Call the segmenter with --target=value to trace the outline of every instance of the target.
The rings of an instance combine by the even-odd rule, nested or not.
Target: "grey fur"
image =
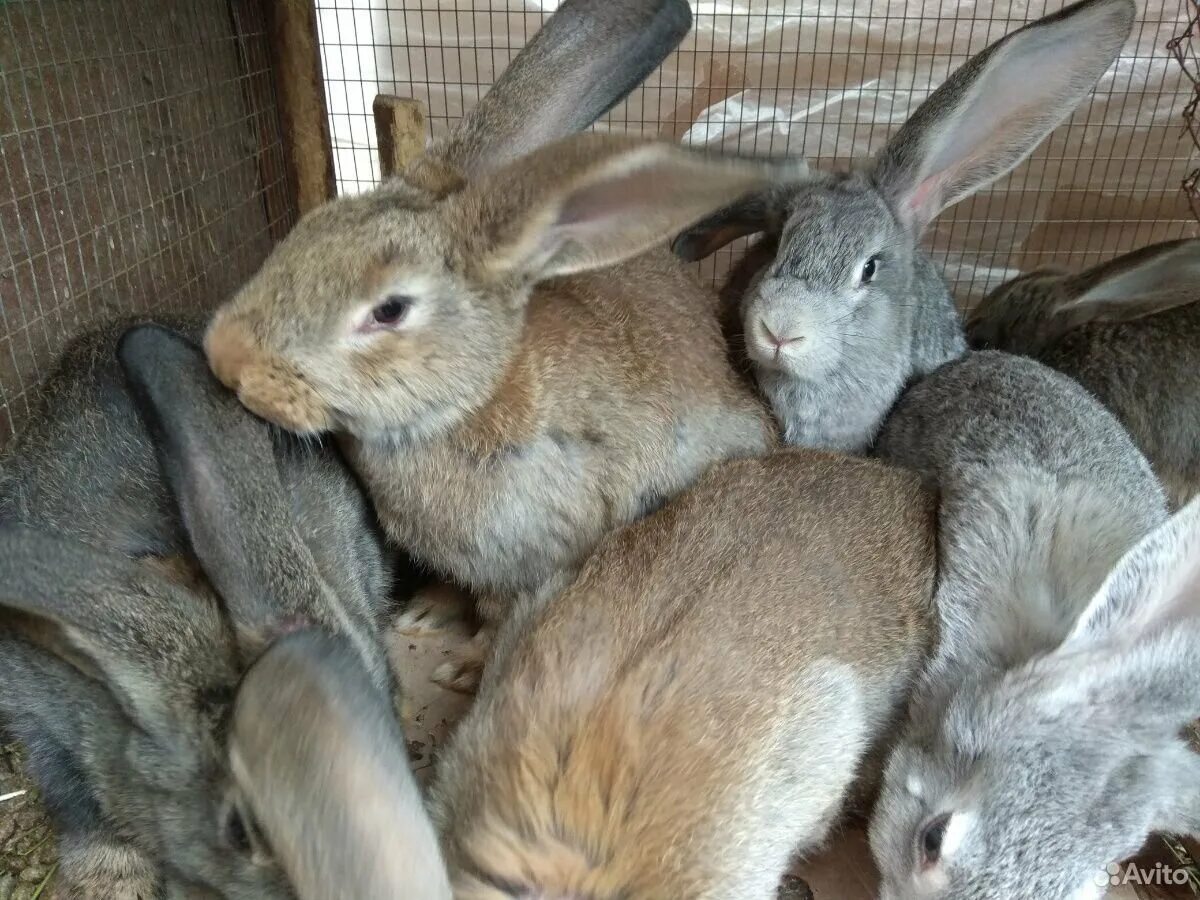
[[[905,383],[960,355],[966,346],[948,286],[918,244],[926,225],[942,210],[1012,170],[1078,104],[1112,62],[1130,32],[1135,11],[1132,0],[1085,0],[1012,33],[968,61],[920,106],[870,167],[797,186],[783,185],[717,213],[676,239],[675,251],[689,260],[703,257],[736,237],[763,231],[779,245],[773,261],[749,279],[744,269],[734,276],[748,288],[740,300],[744,346],[790,443],[855,452],[867,450]]]
[[[1200,240],[1182,240],[1151,245],[1076,274],[1048,271],[1033,272],[1006,283],[991,293],[973,310],[967,325],[972,345],[1026,354],[1075,378],[1116,414],[1153,465],[1174,506],[1179,508],[1200,491],[1200,361],[1196,357],[1200,331]]]
[[[230,754],[233,774],[301,900],[325,900],[343,895],[363,899],[402,897],[414,900],[449,900],[451,892],[433,826],[424,812],[420,792],[406,763],[408,756],[404,737],[386,698],[364,671],[359,657],[347,642],[322,631],[301,631],[278,640],[248,672],[239,691],[231,723]]]
[[[65,884],[77,897],[143,900],[191,890],[229,898],[288,897],[290,892],[260,846],[231,845],[226,823],[240,805],[224,764],[223,725],[242,672],[267,641],[302,622],[321,624],[347,636],[380,690],[391,685],[376,627],[390,590],[390,567],[359,489],[343,465],[320,446],[273,434],[215,382],[197,346],[158,326],[137,328],[118,340],[130,323],[114,323],[73,341],[45,387],[38,413],[8,449],[0,466],[0,709],[9,730],[29,747],[30,765],[61,836]],[[199,321],[176,323],[195,336]]]
[[[872,846],[884,877],[886,898],[985,898],[1035,896],[1042,900],[1065,900],[1081,887],[1077,862],[1102,843],[1063,828],[1092,816],[1092,827],[1107,827],[1106,815],[1084,807],[1070,779],[1108,764],[1117,737],[1098,724],[1094,741],[1081,717],[1076,725],[1044,712],[1025,682],[1070,633],[1111,570],[1131,546],[1166,519],[1165,497],[1149,465],[1115,418],[1074,381],[1030,359],[994,352],[973,352],[921,380],[906,391],[881,433],[877,452],[885,459],[914,469],[940,491],[938,607],[940,642],[914,695],[909,724],[889,764],[872,828]],[[966,830],[975,842],[943,867],[922,868],[915,856],[922,827],[936,815],[963,810],[956,827]],[[1104,793],[1136,804],[1136,793],[1121,788]],[[981,822],[972,828],[971,811],[979,808]]]

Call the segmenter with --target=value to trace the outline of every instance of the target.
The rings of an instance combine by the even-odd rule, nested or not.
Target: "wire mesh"
[[[116,314],[209,308],[251,273],[296,216],[284,182],[284,166],[269,58],[265,4],[249,0],[0,0],[0,444],[30,416],[30,391],[44,375],[66,339],[96,319]]]
[[[816,166],[836,171],[869,157],[947,75],[991,41],[1065,4],[1057,0],[692,0],[696,27],[675,55],[632,96],[597,127],[673,137],[763,155],[802,155]],[[944,213],[930,230],[928,244],[964,304],[1000,281],[1041,265],[1086,266],[1145,244],[1198,233],[1181,183],[1200,158],[1182,125],[1192,86],[1167,47],[1188,26],[1195,0],[1139,0],[1139,22],[1121,57],[1087,101],[1014,174]],[[316,0],[339,192],[367,190],[380,178],[370,104],[377,91],[418,98],[427,104],[431,134],[442,133],[469,109],[558,3],[552,0]],[[739,248],[736,244],[702,266],[702,274],[717,280]]]

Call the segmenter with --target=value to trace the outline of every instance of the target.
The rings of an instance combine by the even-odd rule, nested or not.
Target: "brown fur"
[[[607,537],[568,590],[541,606],[532,602],[509,619],[479,698],[441,763],[434,801],[458,898],[554,897],[591,898],[769,896],[792,853],[818,843],[838,813],[860,760],[884,734],[932,642],[933,501],[912,475],[873,462],[806,451],[783,451],[766,458],[726,462],[656,514]],[[822,691],[820,678],[832,670],[850,678]]]
[[[300,433],[337,429],[393,540],[490,601],[479,611],[495,622],[512,600],[577,565],[606,532],[636,518],[682,489],[718,460],[764,452],[773,442],[773,426],[751,389],[732,372],[718,323],[717,299],[658,244],[675,228],[769,177],[766,164],[721,160],[673,146],[590,134],[544,149],[443,196],[397,180],[374,194],[336,202],[306,217],[240,294],[216,314],[205,343],[214,370],[252,411]],[[354,329],[381,299],[398,293],[415,297],[410,326],[361,336]]]

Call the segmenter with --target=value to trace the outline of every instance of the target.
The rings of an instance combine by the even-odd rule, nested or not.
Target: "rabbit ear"
[[[511,63],[473,111],[467,115],[445,144],[431,151],[471,175],[497,167],[550,142],[585,129],[638,86],[671,53],[691,28],[691,10],[686,0],[565,0]]]
[[[1025,27],[990,46],[959,69],[922,104],[884,150],[875,168],[875,181],[905,225],[917,234],[942,210],[1012,170],[1075,108],[1115,59],[1130,34],[1137,8],[1131,0],[1084,0]]]
[[[738,238],[762,232],[778,232],[786,219],[788,192],[771,189],[749,196],[715,213],[681,233],[671,244],[673,252],[684,261],[694,262],[706,258]]]
[[[1065,718],[1095,726],[1124,730],[1133,748],[1143,741],[1173,740],[1200,715],[1200,675],[1194,662],[1200,650],[1200,497],[1140,541],[1119,561],[1060,648],[1030,666],[1026,688],[1040,715],[1059,722]]]
[[[1063,646],[1068,650],[1090,646],[1099,643],[1136,644],[1185,622],[1189,627],[1200,627],[1200,498],[1197,498],[1144,538],[1118,563],[1080,618]]]
[[[334,896],[381,897],[450,898],[448,879],[435,834],[410,771],[405,741],[385,697],[378,691],[347,644],[335,636],[313,630],[296,632],[279,639],[248,672],[239,690],[232,717],[230,755],[233,777],[301,900],[323,900]]]
[[[537,280],[603,267],[631,258],[660,243],[709,212],[797,171],[794,165],[724,158],[666,143],[652,143],[618,136],[580,135],[542,149],[472,185],[456,198],[466,220],[462,230],[485,243],[471,253],[491,275]]]
[[[1063,280],[1059,303],[1053,311],[1064,329],[1093,321],[1116,322],[1129,321],[1200,300],[1200,239],[1184,239],[1145,247]]]
[[[156,325],[133,327],[122,336],[117,351],[139,412],[157,447],[161,467],[177,501],[193,549],[209,579],[223,599],[241,640],[253,650],[270,638],[279,622],[289,616],[308,617],[324,609],[326,590],[311,555],[295,531],[291,507],[281,483],[268,425],[252,416],[214,379],[200,350],[184,338]]]
[[[89,678],[105,685],[130,719],[145,724],[164,721],[165,707],[160,682],[167,672],[147,672],[142,665],[148,647],[162,643],[147,628],[153,622],[155,631],[176,641],[172,659],[159,660],[165,667],[186,670],[188,648],[179,635],[195,636],[206,631],[195,619],[211,614],[211,634],[221,633],[216,610],[204,610],[198,601],[150,575],[131,559],[101,552],[81,542],[15,524],[0,524],[0,630],[16,634],[64,661]]]

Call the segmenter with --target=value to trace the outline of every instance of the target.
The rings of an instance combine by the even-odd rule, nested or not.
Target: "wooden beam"
[[[273,0],[272,43],[274,70],[288,179],[300,215],[332,198],[335,193],[334,165],[324,90],[315,6],[312,0]]]
[[[399,174],[414,160],[423,154],[425,146],[426,120],[423,104],[419,100],[402,98],[380,93],[374,100],[372,106],[376,128],[382,177],[386,178]]]

